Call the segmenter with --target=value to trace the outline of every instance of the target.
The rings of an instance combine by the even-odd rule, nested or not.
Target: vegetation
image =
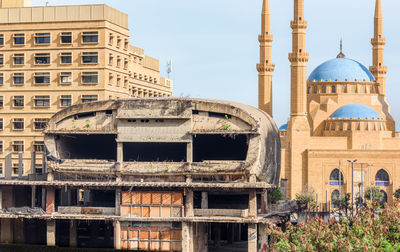
[[[400,199],[400,188],[396,190],[394,194],[394,196],[396,199]]]
[[[271,227],[268,232],[271,236],[271,241],[270,245],[264,244],[262,252],[271,251],[369,251],[400,251],[400,201],[396,201],[393,206],[388,206],[380,211],[374,211],[373,208],[363,208],[355,218],[342,218],[338,221],[334,219],[325,222],[320,218],[314,218],[305,223],[294,226],[289,223],[286,226],[285,231],[277,227]]]
[[[268,199],[272,204],[276,204],[279,201],[283,199],[283,195],[281,191],[280,187],[277,188],[272,191],[268,193]]]
[[[231,128],[231,123],[230,125],[229,121],[231,121],[231,118],[227,115],[225,115],[225,118],[228,122],[226,122],[222,125],[222,129],[226,131],[229,131]]]
[[[374,187],[370,187],[366,189],[365,193],[365,197],[367,200],[371,200],[371,190],[372,192],[372,199],[373,203],[378,203],[382,204],[384,200],[384,195],[378,188]]]
[[[315,193],[313,189],[308,187],[309,186],[305,186],[305,187],[301,192],[296,194],[296,199],[298,202],[301,208],[312,208],[313,203],[315,203]]]

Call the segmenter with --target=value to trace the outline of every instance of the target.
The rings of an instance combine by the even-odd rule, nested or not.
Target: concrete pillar
[[[258,239],[259,247],[262,248],[266,245],[268,244],[268,234],[267,236],[268,225],[266,224],[259,223],[258,226]]]
[[[2,188],[0,185],[0,209],[3,209],[3,195]]]
[[[120,210],[121,204],[121,189],[116,189],[115,192],[115,215],[120,216],[121,214]]]
[[[193,217],[194,215],[194,208],[193,210],[194,204],[194,195],[193,190],[189,189],[187,189],[187,192],[185,198],[185,217]]]
[[[0,239],[0,243],[6,243],[4,244],[12,243],[14,242],[13,235],[13,220],[11,219],[1,219],[1,226]]]
[[[23,173],[23,154],[24,153],[20,152],[18,154],[18,178],[21,179],[22,179]]]
[[[193,143],[192,141],[188,143],[187,144],[187,162],[193,162]]]
[[[192,223],[184,222],[182,224],[182,252],[193,252],[193,238]]]
[[[204,209],[208,209],[208,192],[202,192],[201,195],[201,208]]]
[[[41,194],[42,198],[42,209],[45,210],[46,210],[46,191],[45,187],[42,186],[42,196]]]
[[[263,190],[263,192],[261,194],[261,212],[262,214],[266,214],[268,211],[268,192],[267,190]]]
[[[47,223],[47,246],[55,246],[56,244],[56,221],[54,220],[48,220]]]
[[[117,162],[122,163],[123,161],[123,144],[122,142],[118,142],[117,145]]]
[[[115,249],[120,250],[121,248],[121,226],[119,221],[116,221],[114,224],[114,233],[115,231],[114,241]]]
[[[12,153],[6,153],[5,156],[5,168],[4,173],[6,181],[7,180],[11,180],[12,174]]]
[[[36,207],[36,186],[31,186],[31,206],[32,208]]]
[[[70,220],[70,224],[69,231],[70,229],[69,236],[69,246],[73,248],[77,247],[77,222],[74,220]]]
[[[257,224],[248,224],[248,252],[256,252],[258,251],[257,234]]]
[[[46,191],[46,213],[51,213],[55,212],[55,189],[50,187],[48,187]]]
[[[33,175],[34,174],[36,174],[36,152],[31,152],[31,169],[30,173]]]
[[[24,230],[24,224],[23,219],[14,219],[13,223],[14,227],[13,229],[14,233],[13,235],[14,237],[14,243],[19,244],[23,244],[25,243]]]
[[[251,190],[249,193],[249,205],[248,214],[250,218],[256,218],[257,216],[257,197],[256,192],[255,190]]]
[[[47,160],[46,152],[45,150],[42,154],[42,173],[48,173]]]

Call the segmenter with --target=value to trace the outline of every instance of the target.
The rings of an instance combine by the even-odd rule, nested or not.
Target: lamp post
[[[352,213],[352,217],[354,212],[353,210],[354,208],[354,163],[358,161],[355,159],[356,160],[351,161],[353,160],[347,160],[350,164],[351,162],[351,170],[352,168],[351,173],[352,177],[351,188],[351,197],[352,197],[351,203],[352,209],[351,207],[352,211],[351,209]]]

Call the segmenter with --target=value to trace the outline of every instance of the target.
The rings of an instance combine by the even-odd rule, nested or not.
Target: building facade
[[[144,50],[130,45],[129,38],[128,15],[104,5],[25,7],[28,3],[24,1],[2,1],[2,6],[16,8],[0,8],[0,168],[4,168],[4,155],[9,152],[13,152],[13,164],[16,172],[19,152],[23,153],[25,172],[29,172],[32,152],[41,153],[44,149],[42,131],[50,117],[59,110],[77,103],[131,97],[159,97],[172,95],[172,81],[160,76],[158,60],[144,54]],[[38,163],[38,169],[42,163]]]
[[[334,206],[331,200],[349,193],[353,195],[353,203],[360,197],[365,201],[364,197],[366,188],[373,186],[384,192],[386,202],[392,202],[395,189],[400,189],[400,134],[390,113],[390,107],[387,102],[385,88],[385,79],[387,68],[384,63],[384,46],[386,41],[383,35],[383,21],[381,0],[377,0],[374,21],[374,35],[371,41],[373,61],[369,69],[357,61],[347,58],[341,50],[337,57],[321,64],[307,77],[307,64],[309,56],[306,50],[306,33],[307,23],[304,16],[304,0],[294,0],[294,18],[291,22],[293,45],[289,58],[291,65],[290,121],[280,128],[282,147],[282,186],[285,190],[289,199],[294,199],[296,195],[307,188],[314,191],[321,208],[329,209]],[[268,6],[268,1],[264,1],[264,6]],[[268,8],[262,13],[270,13]],[[261,27],[270,27],[268,23]],[[269,22],[267,18],[262,22]]]

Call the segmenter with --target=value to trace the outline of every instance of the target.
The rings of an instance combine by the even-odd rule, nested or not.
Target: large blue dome
[[[281,125],[279,129],[279,131],[282,131],[287,130],[288,126],[288,123]]]
[[[351,81],[356,81],[357,78],[360,82],[365,80],[370,81],[375,81],[374,77],[368,69],[360,63],[354,60],[349,59],[345,58],[334,58],[336,59],[329,60],[323,63],[316,68],[311,74],[307,80],[311,82],[315,80],[316,81],[322,80],[323,81],[328,81],[328,79],[335,81],[339,79],[342,81],[346,81],[347,78]]]
[[[367,106],[362,104],[354,103],[355,104],[351,104],[345,105],[336,110],[330,117],[330,118],[335,119],[346,119],[344,118],[350,119],[354,118],[355,119],[381,119],[381,118],[377,112],[371,108]]]

